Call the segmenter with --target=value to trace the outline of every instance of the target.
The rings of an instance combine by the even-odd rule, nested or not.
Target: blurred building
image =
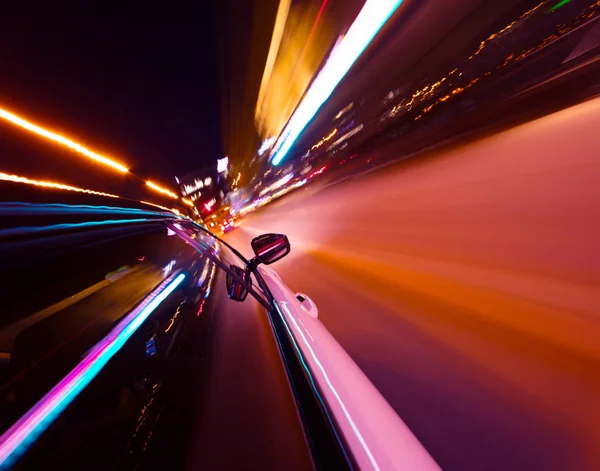
[[[180,193],[193,202],[203,218],[208,216],[220,208],[226,200],[227,195],[231,192],[231,184],[228,177],[228,171],[223,171],[219,172],[216,165],[214,167],[192,172],[182,177],[178,177]]]

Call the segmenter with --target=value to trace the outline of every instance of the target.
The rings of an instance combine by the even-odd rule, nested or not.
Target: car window
[[[113,231],[97,231],[39,238],[32,240],[15,240],[2,244],[0,271],[2,282],[3,314],[0,318],[0,427],[3,431],[39,399],[80,361],[82,355],[109,332],[115,324],[160,284],[184,272],[186,276],[186,282],[202,291],[208,288],[209,274],[213,272],[214,263],[177,237],[169,237],[166,227],[161,223],[121,229]]]
[[[179,222],[179,227],[186,229],[193,233],[196,241],[200,243],[203,251],[206,255],[222,262],[224,266],[220,267],[225,270],[232,265],[241,268],[245,268],[247,260],[236,253],[223,242],[211,233],[195,224],[188,222]],[[269,303],[270,296],[253,273],[249,276],[250,283],[244,283],[250,294],[262,304]]]

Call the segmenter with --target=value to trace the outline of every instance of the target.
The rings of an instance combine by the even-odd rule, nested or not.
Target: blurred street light
[[[50,131],[32,123],[0,107],[0,118],[8,121],[18,126],[69,148],[80,154],[85,156],[94,161],[112,168],[122,173],[126,173],[129,171],[127,167],[118,162],[107,157],[96,153],[73,141],[63,136]]]
[[[146,185],[153,189],[154,190],[161,193],[174,199],[178,199],[179,198],[177,194],[150,181],[146,181]]]
[[[223,159],[218,159],[217,164],[217,169],[218,173],[222,173],[227,171],[228,167],[229,160],[228,157],[224,157]]]
[[[9,182],[20,183],[37,186],[71,191],[115,198],[121,198],[117,195],[115,195],[98,191],[81,188],[50,181],[36,180],[25,177],[0,172],[0,180]]]
[[[280,45],[282,40],[289,11],[291,6],[291,0],[280,0],[270,45],[269,50],[262,77],[255,112],[255,119],[258,121],[261,117],[266,92],[279,50]]]

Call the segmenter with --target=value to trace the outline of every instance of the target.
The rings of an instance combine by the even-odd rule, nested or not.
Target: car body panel
[[[307,364],[307,368],[332,412],[343,435],[360,469],[365,470],[395,470],[404,469],[418,471],[440,470],[440,468],[414,435],[368,378],[321,322],[318,318],[313,317],[302,308],[302,304],[293,292],[283,281],[276,271],[260,265],[258,269],[276,300],[278,311],[287,326],[289,335],[293,337],[299,353]]]
[[[230,305],[225,295],[225,274],[246,285],[272,335],[260,335],[261,341],[271,342],[280,376],[285,383],[262,385],[261,390],[278,396],[267,402],[269,409],[260,411],[253,407],[253,382],[218,397],[226,413],[234,402],[240,414],[238,423],[254,422],[255,430],[240,428],[246,450],[259,446],[259,454],[282,457],[266,446],[268,433],[259,438],[261,422],[275,424],[283,415],[299,419],[297,425],[276,428],[279,440],[297,440],[289,449],[304,450],[308,459],[297,460],[296,468],[330,469],[427,470],[438,467],[378,391],[318,319],[317,305],[304,293],[293,294],[274,270],[245,258],[235,249],[189,219],[120,202],[121,207],[98,205],[98,199],[80,199],[77,204],[51,203],[0,203],[0,255],[3,271],[10,274],[6,282],[5,317],[0,326],[0,340],[4,361],[0,379],[0,469],[16,465],[16,469],[80,467],[92,460],[98,469],[153,469],[156,464],[173,469],[182,469],[193,444],[196,422],[191,411],[202,407],[202,384],[208,384],[211,363],[219,360],[208,355],[213,318]],[[246,371],[240,362],[227,369]],[[275,403],[288,404],[285,413]],[[26,225],[19,220],[24,213],[27,217]]]

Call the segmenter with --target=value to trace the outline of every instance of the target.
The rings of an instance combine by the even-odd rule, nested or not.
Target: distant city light
[[[259,196],[261,196],[269,192],[280,188],[284,185],[286,184],[293,179],[294,175],[291,173],[289,173],[269,186],[263,189],[259,194]]]
[[[309,152],[317,148],[321,147],[324,143],[332,138],[336,135],[338,131],[336,127],[329,135],[328,135],[323,138],[316,144],[312,146]]]
[[[190,184],[184,184],[183,187],[183,194],[186,196],[199,190],[204,188],[205,184],[202,179],[198,178],[197,178]]]
[[[48,181],[36,180],[25,177],[18,176],[0,172],[0,180],[37,186],[71,191],[115,198],[120,198],[119,196],[107,193],[86,189],[76,187],[55,182]]]
[[[206,211],[211,211],[213,207],[216,203],[216,199],[213,198],[212,200],[204,204],[204,207]]]
[[[210,186],[212,183],[212,178],[208,177],[206,179],[205,177],[204,184],[206,186]]]
[[[148,205],[159,208],[159,209],[163,209],[163,210],[175,212],[173,209],[153,203],[145,201],[140,201],[140,203]],[[179,213],[178,210],[177,213]]]
[[[351,110],[354,104],[352,101],[351,103],[341,110],[338,113],[335,117],[334,120],[337,120],[346,113]]]
[[[367,0],[345,36],[334,50],[308,90],[304,98],[292,116],[284,129],[275,146],[275,154],[271,161],[273,165],[278,165],[285,157],[298,137],[312,119],[323,104],[330,96],[339,83],[372,40],[377,33],[402,2],[404,0]]]
[[[50,140],[56,142],[73,150],[78,153],[83,155],[94,161],[110,167],[120,172],[125,173],[129,171],[127,167],[118,162],[107,157],[96,153],[73,141],[63,136],[50,131],[32,123],[0,107],[0,118],[4,119],[18,126]]]
[[[229,161],[227,156],[222,159],[218,159],[217,164],[217,169],[218,173],[221,173],[227,171]]]
[[[146,185],[147,185],[154,190],[161,193],[174,199],[178,199],[179,198],[177,194],[150,181],[146,181]]]
[[[163,276],[165,276],[165,277],[172,271],[176,264],[176,260],[172,260],[164,267],[163,268]]]
[[[309,179],[313,178],[315,176],[323,173],[327,168],[327,166],[323,166],[318,170],[312,173],[309,177]]]
[[[180,185],[180,181],[176,175],[175,177],[174,177],[178,185],[179,183]]]
[[[258,150],[258,155],[262,155],[265,152],[274,144],[276,140],[275,136],[267,138],[263,141],[259,149]]]

